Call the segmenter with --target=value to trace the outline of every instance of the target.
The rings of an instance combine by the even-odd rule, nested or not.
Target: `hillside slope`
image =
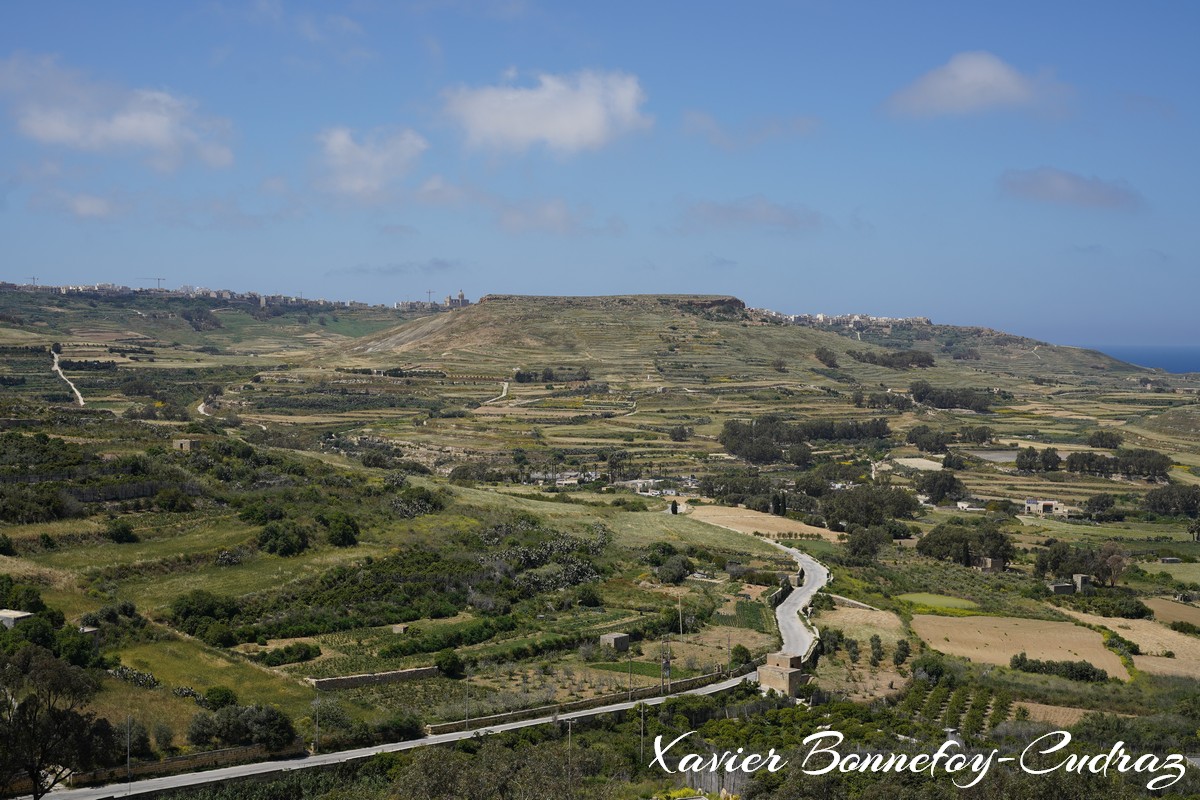
[[[650,383],[686,384],[778,380],[787,372],[789,381],[904,385],[916,373],[952,383],[997,385],[1026,382],[1032,376],[1126,386],[1145,371],[1094,351],[1052,345],[981,328],[928,326],[922,331],[899,326],[861,331],[842,331],[783,324],[729,296],[647,295],[596,297],[540,297],[501,295],[488,297],[473,307],[408,322],[332,349],[316,357],[322,364],[340,360],[373,367],[424,367],[504,379],[518,370],[587,369],[593,379],[632,385]],[[851,352],[909,348],[933,353],[937,364],[929,370],[895,370],[856,361]],[[814,358],[820,346],[837,353],[837,367],[831,369]]]

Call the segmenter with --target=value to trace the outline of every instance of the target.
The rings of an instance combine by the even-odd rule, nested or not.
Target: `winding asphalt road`
[[[74,789],[57,788],[50,796],[58,800],[100,800],[137,795],[246,777],[335,764],[366,758],[382,753],[401,751],[559,721],[589,718],[612,712],[629,710],[640,704],[654,706],[662,703],[666,697],[655,697],[633,702],[623,702],[586,710],[517,721],[464,731],[435,735],[422,739],[391,743],[365,748],[314,755],[293,759],[262,762],[137,781],[131,784],[116,783],[105,786]],[[789,554],[803,570],[804,579],[775,610],[783,641],[782,652],[791,655],[805,655],[814,643],[817,634],[800,616],[801,609],[809,604],[817,591],[829,581],[829,571],[811,556],[794,549],[772,542],[775,546]],[[729,690],[745,680],[757,681],[757,673],[750,674],[680,693],[691,695],[707,695]]]
[[[789,554],[803,570],[804,578],[803,583],[794,589],[776,609],[776,615],[783,643],[781,650],[785,655],[805,656],[816,641],[816,632],[801,616],[802,609],[810,604],[817,591],[829,581],[828,569],[810,556],[794,548],[787,547],[776,542],[771,543]]]
[[[402,751],[424,746],[448,743],[479,736],[559,721],[576,720],[612,712],[629,710],[640,704],[652,706],[663,703],[666,697],[655,697],[633,702],[625,702],[574,712],[501,724],[465,731],[435,735],[422,739],[392,743],[365,748],[314,755],[293,759],[255,763],[185,774],[136,781],[131,784],[120,783],[75,789],[57,789],[48,796],[57,800],[102,800],[137,795],[246,777],[342,763],[367,758],[382,753]],[[757,681],[756,672],[677,694],[692,695],[707,695],[731,689],[746,679]]]

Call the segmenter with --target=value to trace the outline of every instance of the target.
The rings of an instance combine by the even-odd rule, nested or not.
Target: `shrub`
[[[292,520],[279,520],[267,524],[259,534],[257,540],[259,548],[269,553],[285,557],[296,555],[307,549],[309,543],[308,532],[304,527]]]
[[[1054,675],[1072,680],[1088,682],[1103,682],[1109,680],[1107,672],[1085,661],[1048,661],[1029,659],[1024,651],[1010,658],[1010,668],[1029,673]]]
[[[679,584],[694,571],[694,563],[684,555],[674,555],[667,559],[656,571],[658,579],[664,583]]]
[[[449,677],[454,678],[461,677],[464,673],[465,666],[460,656],[452,649],[448,648],[439,652],[435,659],[435,665],[441,673]]]
[[[360,527],[356,519],[344,512],[338,511],[328,514],[318,514],[316,520],[327,529],[326,539],[330,545],[338,547],[348,547],[357,545],[358,537],[361,532]]]
[[[204,696],[204,703],[210,709],[215,711],[230,706],[236,706],[238,699],[236,693],[230,688],[223,686],[214,686],[205,691]]]
[[[124,520],[110,520],[106,526],[105,534],[107,538],[116,543],[135,543],[139,541],[139,537],[134,532],[132,527],[128,521]]]

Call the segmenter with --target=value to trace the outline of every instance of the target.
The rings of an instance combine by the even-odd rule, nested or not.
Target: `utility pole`
[[[628,671],[629,669],[628,678],[628,700],[632,701],[632,650],[627,650]]]
[[[727,630],[727,648],[728,670],[730,672],[732,672],[732,663],[731,640],[731,635]]]
[[[667,663],[666,656],[667,651],[666,640],[666,635],[664,635],[660,647],[660,695],[665,693],[665,679],[664,670]]]
[[[470,726],[470,694],[469,690],[470,686],[470,674],[468,671],[465,675],[466,700],[465,707],[465,730],[469,730]]]
[[[432,290],[427,290],[427,303],[428,305],[432,305]]]
[[[645,740],[645,713],[646,707],[644,703],[641,706],[641,717],[640,740],[640,761],[644,764],[645,746],[644,748]]]
[[[571,795],[573,799],[575,795],[575,784],[574,765],[571,761],[571,727],[575,720],[568,720],[566,723],[566,786],[571,787]]]
[[[666,682],[666,693],[671,694],[671,651],[669,639],[669,635],[665,636],[666,643],[665,660]]]
[[[319,698],[313,701],[313,706],[315,710],[315,728],[314,751],[315,756],[319,751],[319,718],[320,702]]]
[[[684,631],[682,611],[682,600],[681,595],[678,599],[678,608],[681,642],[684,637]]]
[[[127,794],[131,793],[131,715],[127,715],[127,790]]]

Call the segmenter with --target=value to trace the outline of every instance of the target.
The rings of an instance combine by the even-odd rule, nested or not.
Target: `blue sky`
[[[665,292],[730,293],[775,310],[929,316],[940,322],[986,325],[1068,344],[1197,342],[1195,307],[1200,291],[1198,112],[1200,6],[1190,3],[639,3],[543,3],[533,0],[312,3],[263,2],[9,3],[0,6],[0,279],[52,283],[184,284],[385,302],[456,292],[562,294]]]

